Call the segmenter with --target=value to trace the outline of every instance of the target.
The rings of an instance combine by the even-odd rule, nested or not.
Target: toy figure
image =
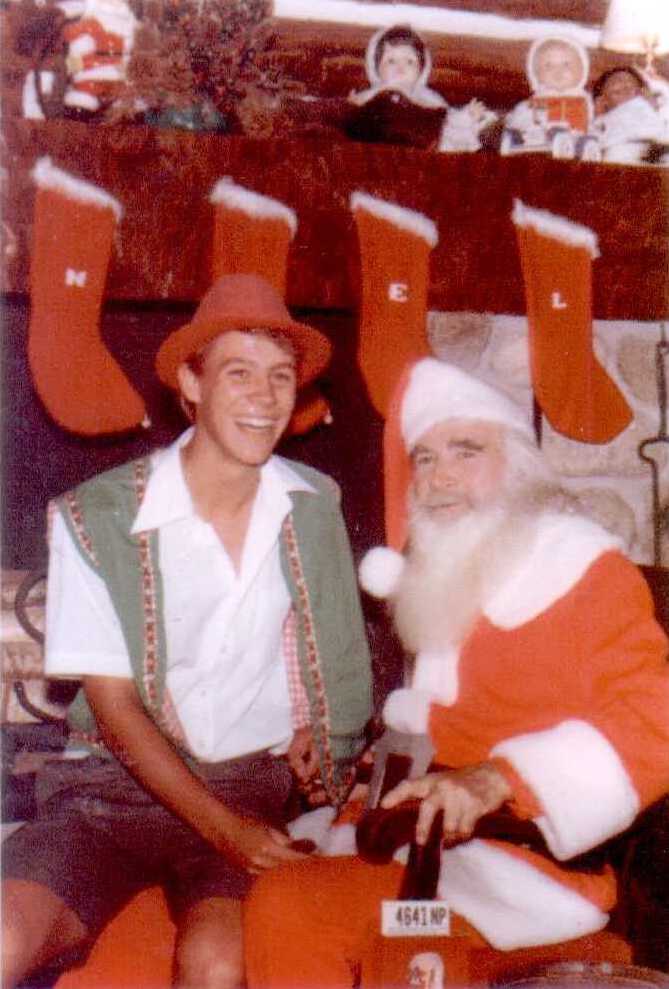
[[[432,65],[431,55],[423,40],[409,25],[401,24],[376,32],[369,41],[366,54],[366,70],[371,87],[350,94],[349,99],[356,107],[373,107],[374,121],[357,119],[352,132],[353,137],[381,140],[391,134],[396,142],[400,131],[403,137],[398,143],[413,143],[430,146],[437,146],[439,151],[477,151],[480,147],[479,133],[497,117],[479,101],[473,100],[463,108],[450,108],[441,95],[427,85]],[[432,122],[429,111],[448,111],[446,116]],[[410,133],[405,135],[402,126],[403,115],[407,116]],[[415,107],[421,107],[428,111],[422,118],[416,115]],[[394,103],[391,109],[387,104],[389,98]],[[421,128],[429,136],[421,135]]]
[[[369,41],[366,53],[366,73],[371,86],[363,91],[350,93],[349,100],[357,106],[363,106],[381,92],[390,90],[399,92],[412,102],[427,108],[444,108],[448,105],[441,95],[427,85],[432,65],[430,52],[421,37],[408,25],[402,24],[377,31]]]
[[[592,107],[591,98],[584,88],[588,78],[589,62],[585,49],[576,41],[559,37],[548,37],[534,41],[529,50],[527,60],[527,76],[532,89],[532,96],[518,104],[508,115],[500,149],[502,154],[525,152],[547,152],[558,158],[578,157],[587,160],[600,160],[598,141],[588,133],[592,119]]]
[[[596,115],[592,126],[599,138],[604,161],[623,163],[634,163],[643,160],[650,142],[667,143],[669,139],[669,129],[655,106],[643,75],[632,66],[610,69],[601,75],[593,88]]]
[[[137,22],[126,0],[84,0],[68,7],[68,16],[76,10],[77,20],[65,27],[63,34],[68,46],[66,63],[69,80],[64,99],[65,107],[75,114],[91,116],[108,106],[119,94],[125,78],[125,72],[130,53],[132,49]]]

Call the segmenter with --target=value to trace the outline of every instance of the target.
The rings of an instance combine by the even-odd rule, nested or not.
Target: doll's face
[[[417,81],[420,74],[420,60],[417,52],[411,45],[403,43],[397,44],[385,44],[378,66],[378,73],[381,83],[385,85],[400,84],[404,87],[412,87]]]
[[[558,92],[568,90],[580,84],[583,70],[581,60],[576,50],[570,46],[559,43],[551,43],[540,47],[535,54],[533,67],[535,75],[541,86]]]
[[[602,100],[607,109],[613,109],[638,96],[641,94],[641,87],[637,79],[630,73],[626,71],[620,71],[614,73],[607,78],[602,90]]]

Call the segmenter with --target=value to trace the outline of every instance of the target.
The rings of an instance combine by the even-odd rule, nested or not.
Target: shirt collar
[[[169,446],[155,452],[152,456],[152,468],[146,486],[145,494],[131,529],[131,534],[158,528],[169,523],[196,515],[191,495],[184,476],[180,452],[193,435],[194,427],[190,427]],[[278,456],[273,456],[261,467],[261,485],[264,493],[271,498],[281,499],[296,490],[316,493],[315,488],[294,471],[288,462]]]

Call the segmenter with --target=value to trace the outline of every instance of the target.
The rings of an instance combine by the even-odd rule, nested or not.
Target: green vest
[[[364,728],[371,714],[370,658],[348,538],[339,507],[338,490],[331,479],[310,467],[290,461],[289,465],[315,489],[315,493],[297,490],[289,493],[294,506],[282,525],[280,540],[281,564],[297,617],[297,642],[301,677],[309,702],[312,728],[320,759],[321,776],[331,801],[341,803],[349,782],[351,764],[364,744]],[[121,624],[138,691],[149,716],[187,759],[166,690],[166,643],[164,623],[162,577],[159,566],[157,530],[131,534],[131,528],[143,498],[150,467],[150,458],[142,458],[101,474],[62,496],[56,503],[83,558],[104,581]],[[82,690],[68,711],[73,741],[100,746],[96,725]]]

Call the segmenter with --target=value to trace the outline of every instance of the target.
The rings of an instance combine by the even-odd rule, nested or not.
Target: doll
[[[439,151],[476,151],[480,146],[479,133],[496,118],[479,100],[472,100],[466,107],[451,109],[441,95],[427,85],[432,64],[431,55],[422,38],[408,25],[396,25],[376,32],[371,38],[366,51],[366,70],[371,86],[367,89],[350,95],[348,100],[358,107],[365,106],[381,93],[399,94],[412,104],[431,110],[447,110],[436,141]]]
[[[585,49],[576,41],[560,37],[548,37],[535,40],[528,51],[526,70],[532,93],[530,98],[520,103],[507,115],[501,149],[503,155],[517,152],[540,151],[551,153],[555,157],[569,158],[576,156],[591,160],[599,158],[599,145],[589,134],[593,114],[591,97],[584,88],[588,78],[589,62]]]
[[[441,95],[427,85],[432,63],[430,52],[421,37],[408,25],[401,24],[377,31],[369,41],[366,53],[366,73],[371,86],[365,90],[350,93],[349,100],[357,106],[363,106],[381,92],[390,90],[399,92],[412,102],[426,108],[446,108],[447,104]]]
[[[612,68],[600,76],[593,88],[596,115],[593,124],[593,130],[599,136],[604,161],[623,163],[633,163],[641,161],[648,150],[649,142],[667,143],[669,139],[669,129],[654,103],[654,99],[641,72],[631,66]]]

